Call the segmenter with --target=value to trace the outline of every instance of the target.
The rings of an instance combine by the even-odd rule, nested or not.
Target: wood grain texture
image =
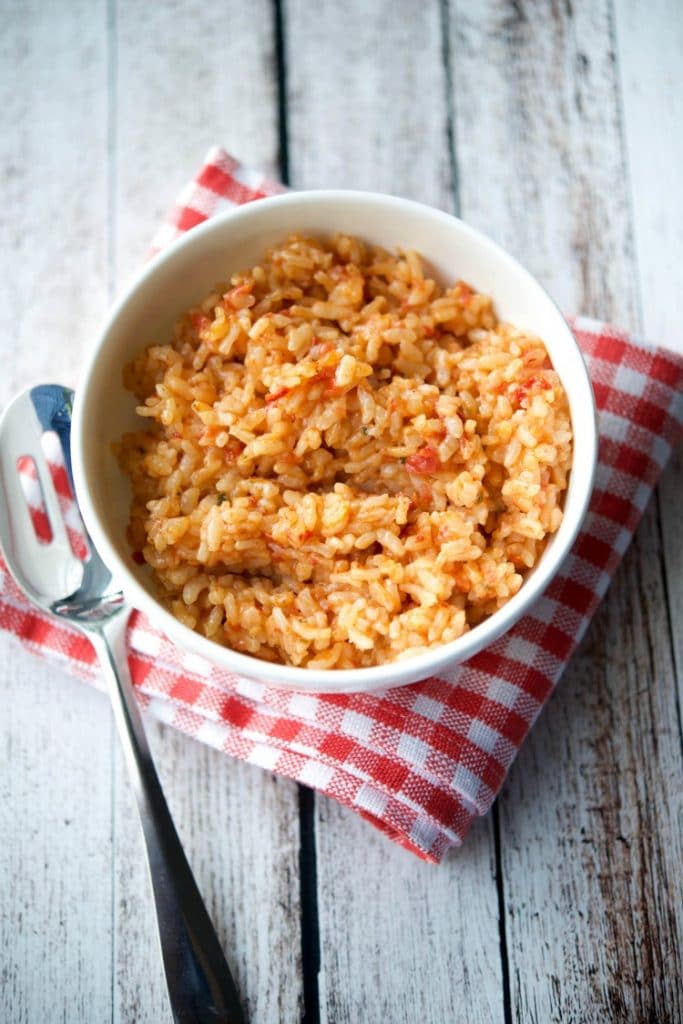
[[[521,753],[500,802],[505,919],[513,1018],[523,1022],[677,1020],[680,1001],[680,959],[680,797],[681,757],[676,726],[675,685],[655,507],[651,508],[581,651]],[[500,239],[534,271],[566,308],[612,319],[629,328],[639,327],[639,307],[611,13],[608,4],[553,5],[551,17],[545,4],[490,4],[471,14],[456,4],[451,19],[458,166],[462,214]]]
[[[0,642],[0,954],[0,1020],[15,1023],[87,1021],[94,1006],[104,1021],[110,1019],[112,942],[111,911],[112,815],[111,792],[111,726],[107,704],[101,697],[5,638]],[[29,384],[50,378],[73,384],[82,352],[102,311],[106,294],[106,153],[104,132],[106,95],[104,6],[83,1],[57,8],[36,2],[3,5],[0,41],[0,105],[3,115],[0,149],[2,200],[0,207],[0,341],[3,371],[0,375],[0,405]],[[74,156],[73,138],[89,140],[77,160]]]
[[[118,0],[111,26],[115,125],[112,154],[117,222],[117,286],[136,272],[147,253],[152,234],[173,205],[178,191],[194,176],[208,148],[219,143],[245,161],[276,174],[278,132],[273,17],[270,0],[256,0],[247,4],[230,1],[219,14],[214,6],[191,0],[181,3],[168,0],[144,5],[131,0]]]
[[[493,1024],[504,1021],[493,840],[490,819],[476,823],[464,848],[451,855],[439,868],[416,861],[413,855],[391,844],[349,810],[325,799],[317,800],[318,899],[321,954],[320,992],[321,1020],[327,1024],[355,1024],[359,1021],[413,1021]]]
[[[654,507],[648,514],[579,655],[519,757],[501,801],[506,918],[514,1010],[518,1021],[679,1021],[681,1005],[681,759],[675,704],[675,676],[670,654]]]
[[[0,1020],[20,1024],[33,1024],[37,1021],[72,1022],[89,1020],[93,1006],[102,1020],[110,1020],[112,940],[111,899],[112,839],[111,768],[111,730],[108,706],[102,696],[19,647],[14,641],[0,644],[0,742],[3,756],[0,777],[0,884],[3,894],[0,909]]]
[[[470,5],[452,0],[449,21],[458,176],[462,215],[518,257],[542,282],[564,310],[612,320],[626,330],[637,327],[637,305],[628,186],[623,155],[609,1],[547,4],[542,0],[512,4],[495,0]]]
[[[223,31],[217,34],[216,11],[199,3],[139,5],[129,0],[120,0],[112,27],[115,60],[115,125],[112,142],[117,288],[140,266],[152,236],[180,186],[195,173],[208,147],[220,141],[259,166],[273,167],[276,158],[277,134],[271,8],[264,0],[252,6],[230,4]],[[161,779],[189,859],[232,966],[251,1022],[265,1024],[298,1019],[302,988],[298,856],[298,806],[296,785],[271,778],[149,721],[147,725]],[[115,1020],[154,1024],[167,1013],[167,997],[158,953],[140,828],[118,752],[115,780],[116,844],[115,903],[116,970]]]
[[[5,358],[0,379],[0,403],[4,404],[13,394],[31,384],[54,376],[62,383],[74,385],[82,355],[106,304],[106,178],[106,49],[104,4],[78,0],[68,5],[44,5],[38,0],[3,4],[0,40],[0,100],[3,122],[0,143],[2,198],[0,206],[0,237],[3,272],[0,276],[0,332]],[[75,156],[73,139],[87,140]]]
[[[321,968],[319,980],[321,1021],[338,1024],[360,1021],[503,1021],[503,1010],[497,900],[490,821],[476,829],[469,845],[436,870],[393,846],[350,812],[323,798],[316,798],[317,871]],[[313,20],[307,3],[286,4],[289,150],[294,187],[338,186],[390,191],[452,209],[446,80],[438,5],[407,3],[396,4],[324,3]]]
[[[620,58],[619,68],[623,100],[625,135],[630,176],[644,335],[683,354],[683,338],[677,301],[671,298],[679,294],[683,276],[683,201],[678,174],[683,163],[683,139],[680,129],[683,119],[683,89],[680,84],[683,43],[683,10],[675,0],[656,0],[644,18],[642,6],[632,0],[618,0],[616,7],[616,29]],[[659,501],[663,548],[663,570],[666,579],[670,621],[679,688],[678,709],[679,727],[683,718],[683,533],[680,506],[683,489],[683,452],[680,448],[660,482]],[[653,187],[653,162],[656,167],[656,183]]]
[[[655,0],[646,7],[635,0],[615,0],[615,34],[619,56],[618,66],[623,108],[624,135],[630,186],[643,327],[647,336],[683,353],[683,333],[677,301],[672,301],[672,290],[679,290],[683,279],[683,199],[681,195],[680,170],[683,165],[683,89],[681,85],[681,55],[683,51],[683,9],[677,0]]]
[[[322,0],[313,16],[307,0],[288,0],[284,6],[288,92],[287,105],[292,183],[305,188],[338,187],[392,192],[447,208],[451,207],[450,157],[448,143],[448,113],[441,47],[442,41],[438,3],[423,4],[418,0],[381,0],[370,5],[357,0],[343,4]]]
[[[615,8],[626,147],[630,176],[643,329],[645,335],[683,354],[683,335],[674,297],[680,289],[683,254],[683,200],[676,172],[683,161],[683,144],[679,127],[683,121],[683,91],[680,85],[680,55],[683,50],[683,9],[673,1],[661,0],[649,6],[647,14],[632,0],[617,0]],[[661,481],[657,498],[661,536],[660,562],[666,587],[669,629],[678,684],[677,720],[671,724],[683,749],[683,628],[683,526],[679,512],[683,483],[683,451],[680,446]],[[683,921],[680,893],[666,893],[676,920],[667,949],[671,964],[682,961]],[[672,825],[679,837],[683,832],[683,812],[680,799],[672,814]],[[671,1020],[683,1016],[680,987],[670,1009]],[[653,185],[652,154],[656,154],[656,185]]]

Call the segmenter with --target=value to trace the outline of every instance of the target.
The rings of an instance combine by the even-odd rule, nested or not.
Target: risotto
[[[137,397],[144,426],[116,446],[120,463],[131,480],[133,497],[129,533],[133,559],[150,567],[161,600],[179,620],[218,643],[259,658],[316,669],[365,667],[408,657],[453,640],[501,607],[520,587],[559,525],[573,449],[567,397],[541,340],[497,319],[491,300],[462,281],[444,289],[430,277],[416,252],[391,253],[344,235],[326,241],[294,236],[269,251],[258,266],[236,274],[180,318],[167,344],[150,346],[125,369],[125,384]]]

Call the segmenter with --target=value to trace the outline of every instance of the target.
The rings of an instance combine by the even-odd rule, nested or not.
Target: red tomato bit
[[[473,288],[463,280],[457,280],[456,285],[457,295],[463,306],[467,306],[475,293]]]
[[[519,405],[523,408],[528,408],[528,401],[530,393],[535,390],[541,391],[548,389],[549,385],[547,380],[543,377],[539,376],[533,376],[522,385],[513,391],[511,396],[511,400],[514,404]]]
[[[200,313],[194,313],[190,319],[195,331],[199,332],[207,327],[211,321],[207,315]]]
[[[337,364],[332,365],[326,365],[307,381],[310,386],[321,382],[328,382],[325,391],[329,395],[335,395],[336,389],[335,379]]]
[[[231,305],[234,299],[250,293],[253,286],[253,282],[245,282],[232,288],[222,295],[225,304],[226,303]]]
[[[278,390],[266,396],[265,401],[268,404],[272,403],[287,395],[292,389],[288,387],[283,387]]]
[[[328,365],[325,366],[309,379],[309,383],[315,383],[326,380],[328,381],[334,377],[336,372],[336,365]]]
[[[428,475],[437,471],[440,467],[440,462],[437,454],[432,447],[426,445],[406,460],[406,468],[411,472],[422,475]]]

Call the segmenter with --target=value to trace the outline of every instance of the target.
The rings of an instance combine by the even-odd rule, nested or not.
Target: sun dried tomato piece
[[[428,475],[437,471],[440,467],[440,462],[437,453],[432,447],[427,445],[420,449],[414,454],[406,459],[406,468],[411,472],[422,475]]]
[[[313,376],[309,379],[309,384],[311,384],[326,380],[328,381],[335,377],[336,369],[336,364],[332,365],[326,365]]]

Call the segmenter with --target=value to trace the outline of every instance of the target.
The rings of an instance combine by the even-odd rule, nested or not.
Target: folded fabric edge
[[[397,829],[389,822],[374,815],[370,812],[359,808],[352,808],[361,818],[373,826],[393,842],[422,860],[434,866],[438,865],[449,850],[461,848],[474,818],[471,818],[467,828],[456,840],[449,841],[442,832],[438,839],[430,849],[426,849],[406,836],[404,832]]]
[[[650,354],[658,354],[667,359],[680,370],[683,366],[683,355],[644,336],[632,333],[628,330],[599,319],[579,314],[572,314],[564,313],[563,315],[573,331],[598,336],[603,336],[628,346],[642,350]]]
[[[221,146],[212,146],[206,154],[200,172],[183,187],[153,238],[148,253],[148,258],[153,258],[169,245],[194,227],[221,212],[257,200],[289,191],[288,187],[259,169],[240,162]]]
[[[431,811],[406,794],[398,793],[361,770],[353,771],[351,766],[337,762],[320,752],[297,748],[295,744],[238,727],[232,723],[205,717],[196,708],[176,703],[147,690],[143,691],[149,702],[148,708],[159,720],[224,753],[313,789],[359,812],[364,810],[405,838],[426,855],[436,848],[460,845],[473,820],[480,813],[454,788],[425,784],[426,790],[433,791]]]
[[[277,749],[271,744],[253,744],[251,751],[236,749],[244,740],[244,734],[234,726],[227,737],[220,725],[203,719],[188,707],[180,709],[169,701],[153,696],[144,695],[148,700],[147,708],[159,721],[181,731],[190,738],[268,772],[305,786],[345,806],[366,820],[393,841],[429,863],[438,864],[449,849],[461,846],[477,814],[469,809],[465,802],[451,795],[451,822],[457,822],[457,830],[445,827],[435,818],[422,809],[417,810],[372,782],[360,780],[337,765],[327,765],[306,755],[300,755],[288,748]]]

